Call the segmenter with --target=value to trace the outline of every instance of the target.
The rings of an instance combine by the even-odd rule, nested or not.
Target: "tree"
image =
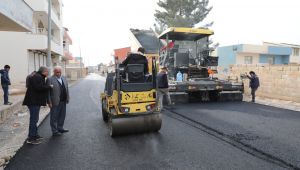
[[[158,25],[155,24],[155,28],[158,33],[160,33],[165,29],[168,27],[193,27],[197,24],[204,20],[205,18],[209,13],[212,9],[212,7],[209,7],[209,0],[159,0],[158,5],[161,9],[162,10],[156,10],[155,17],[155,19]]]

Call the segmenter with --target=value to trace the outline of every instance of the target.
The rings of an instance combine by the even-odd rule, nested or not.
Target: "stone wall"
[[[253,71],[257,74],[260,80],[260,87],[257,93],[258,96],[270,98],[275,99],[287,100],[296,102],[300,102],[300,65],[235,65],[231,66],[228,73],[230,77],[240,77],[240,75],[246,72]],[[245,93],[250,95],[249,86],[249,80],[245,79],[244,81],[245,85]]]

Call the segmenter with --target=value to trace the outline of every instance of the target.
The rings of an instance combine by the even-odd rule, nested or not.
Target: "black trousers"
[[[8,102],[9,89],[9,86],[7,85],[2,85],[3,93],[4,100],[4,104],[8,104],[9,100]]]
[[[251,88],[252,102],[255,102],[255,94],[257,90],[257,88]]]

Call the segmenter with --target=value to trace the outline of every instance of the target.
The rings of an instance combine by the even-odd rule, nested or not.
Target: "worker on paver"
[[[247,77],[250,79],[249,87],[251,88],[252,102],[255,102],[255,94],[257,90],[260,85],[259,79],[255,72],[254,71],[250,71],[249,74],[250,74],[249,76],[246,72]]]
[[[1,78],[1,85],[3,90],[4,96],[3,94],[4,98],[4,105],[12,105],[11,101],[10,103],[8,98],[9,92],[9,87],[11,84],[11,82],[9,76],[10,66],[5,64],[4,69],[0,70]]]
[[[163,100],[164,96],[166,96],[168,105],[173,105],[171,101],[171,98],[169,92],[168,78],[167,71],[167,67],[162,67],[160,71],[157,76],[158,90],[157,92],[159,100],[159,107],[161,111],[163,108]]]

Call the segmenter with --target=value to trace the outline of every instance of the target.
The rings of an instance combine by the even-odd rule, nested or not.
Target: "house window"
[[[251,56],[245,56],[244,60],[244,64],[253,64],[253,57]]]
[[[270,55],[267,59],[268,64],[272,65],[275,64],[275,57],[271,56]]]
[[[300,49],[298,48],[294,48],[293,51],[294,56],[299,56],[299,53]]]

